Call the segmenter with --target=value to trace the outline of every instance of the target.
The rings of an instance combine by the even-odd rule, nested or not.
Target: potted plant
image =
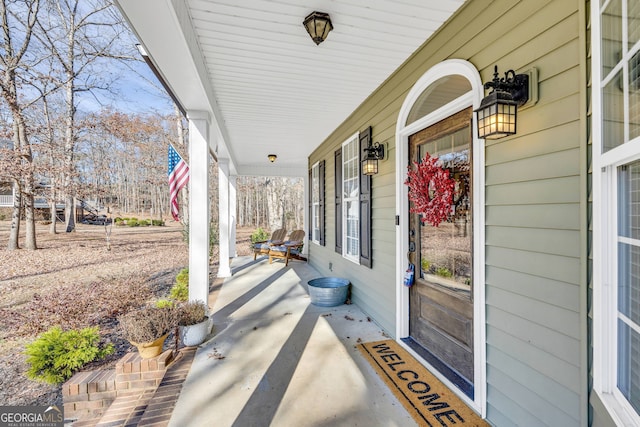
[[[165,307],[147,306],[140,309],[132,311],[119,317],[119,328],[124,338],[137,347],[142,358],[150,358],[158,356],[162,351],[164,342],[171,330],[176,327],[178,322],[176,310],[170,306]]]
[[[178,323],[180,327],[180,335],[185,346],[195,346],[201,344],[209,334],[211,330],[211,326],[210,319],[207,315],[207,306],[201,301],[190,301],[180,305],[178,309]]]

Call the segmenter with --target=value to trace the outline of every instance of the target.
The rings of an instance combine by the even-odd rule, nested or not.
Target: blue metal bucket
[[[347,298],[349,284],[349,280],[341,278],[329,277],[321,277],[308,281],[308,286],[311,302],[313,304],[317,306],[330,307],[344,304]]]

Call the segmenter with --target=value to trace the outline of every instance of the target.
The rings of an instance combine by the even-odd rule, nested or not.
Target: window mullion
[[[610,358],[609,362],[610,370],[608,377],[609,385],[610,389],[617,389],[618,355],[618,340],[616,316],[618,309],[618,247],[617,243],[618,229],[618,217],[617,168],[610,165],[607,169],[607,188],[609,193],[608,216],[607,244],[610,246],[605,252],[608,253],[606,289],[608,288],[607,296],[609,296],[607,314],[608,332],[610,343]]]
[[[639,325],[629,318],[622,313],[618,311],[618,319],[619,319],[637,333],[640,334],[640,325]]]
[[[628,9],[627,0],[622,0],[622,63],[623,67],[622,76],[623,83],[624,127],[624,143],[628,142],[630,138],[630,127],[629,123],[630,117],[630,107],[629,100],[630,96],[629,91],[629,58],[630,60],[628,45],[629,47],[628,38],[628,16],[627,11]]]
[[[618,236],[618,242],[621,243],[627,244],[633,246],[640,247],[640,239],[635,239],[627,237],[622,236]]]

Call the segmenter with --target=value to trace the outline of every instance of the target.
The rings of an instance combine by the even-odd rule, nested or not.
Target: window
[[[637,23],[640,18],[640,3],[622,0],[612,0],[605,2],[592,2],[594,15],[599,17],[594,33],[594,43],[598,43],[600,55],[593,57],[594,80],[596,85],[594,97],[593,181],[594,237],[594,388],[617,423],[640,426],[640,90],[640,31]]]
[[[309,172],[310,197],[309,202],[309,216],[310,220],[309,229],[309,237],[312,242],[324,246],[325,244],[324,230],[325,226],[325,213],[324,211],[325,201],[324,181],[325,161],[323,160],[314,164]]]
[[[342,144],[342,150],[342,228],[344,231],[342,245],[344,257],[353,261],[359,264],[360,246],[360,217],[359,206],[360,184],[360,171],[359,138],[358,133]]]
[[[347,259],[366,267],[372,267],[371,190],[372,177],[362,174],[360,160],[364,155],[364,149],[370,146],[372,139],[372,128],[369,126],[344,142],[339,149],[335,151],[335,212],[335,251]]]
[[[617,353],[617,387],[636,413],[640,415],[640,159],[629,164],[618,167],[618,227],[617,237],[618,255],[617,318]]]
[[[311,213],[312,229],[311,238],[313,242],[319,244],[320,240],[320,196],[319,191],[320,187],[319,182],[319,163],[315,163],[312,168],[312,178],[311,182],[312,192],[312,215]]]

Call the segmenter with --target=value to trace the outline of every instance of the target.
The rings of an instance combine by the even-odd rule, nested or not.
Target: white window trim
[[[319,161],[312,165],[311,199],[312,201],[312,208],[310,222],[311,220],[311,230],[312,234],[311,239],[312,243],[320,245],[320,235],[316,236],[314,235],[316,227],[319,228],[319,224],[316,224],[315,211],[316,213],[316,206],[320,207],[320,197],[319,190],[320,186],[319,179]],[[316,202],[315,198],[315,194],[314,179],[318,180],[317,185],[318,183],[317,191],[318,189],[317,200]],[[322,213],[319,214],[322,215]]]
[[[408,137],[412,134],[470,106],[474,109],[478,108],[484,96],[483,83],[477,70],[473,64],[465,60],[457,59],[449,59],[437,64],[430,69],[416,82],[405,99],[400,111],[396,126],[396,211],[399,216],[400,222],[396,234],[396,337],[399,339],[408,335],[409,291],[403,284],[403,275],[407,267],[408,238],[409,227],[407,221],[409,209],[407,188],[403,183],[406,178],[406,164],[408,157]],[[486,326],[485,297],[485,236],[484,231],[485,215],[484,141],[477,138],[475,113],[472,120],[474,185],[473,189],[474,211],[473,227],[474,299],[474,399],[472,400],[447,379],[435,370],[431,371],[461,399],[485,418],[487,386],[486,381]],[[450,75],[461,75],[470,82],[472,90],[426,116],[405,127],[409,114],[414,104],[425,89],[439,79]],[[416,353],[402,342],[397,341],[424,365],[429,365]]]
[[[342,154],[341,158],[342,160],[342,182],[340,187],[341,191],[342,203],[342,257],[356,264],[360,265],[360,250],[356,255],[351,255],[347,253],[348,246],[347,241],[347,221],[348,217],[347,212],[347,201],[354,201],[359,204],[360,175],[359,170],[360,165],[359,132],[357,132],[341,144]],[[358,180],[358,195],[353,198],[344,198],[344,183],[346,175],[345,170],[345,164],[347,160],[344,151],[345,146],[353,142],[355,142],[357,152],[358,152],[357,158],[358,172],[356,175]],[[360,224],[360,214],[358,208],[358,224]],[[360,249],[360,235],[358,235],[358,246]]]
[[[602,82],[600,2],[594,1],[591,6],[592,85],[592,109],[593,113],[592,134],[593,249],[593,389],[617,425],[640,427],[640,417],[617,387],[617,235],[617,167],[640,158],[640,137],[602,153],[603,114],[602,103],[602,89],[607,82]],[[626,24],[623,19],[623,44],[626,37]],[[628,92],[624,91],[625,102],[628,98]],[[628,140],[628,133],[625,128],[624,137]],[[602,8],[603,11],[610,2],[606,2]]]
[[[640,151],[634,157],[619,157],[616,162],[604,166],[600,158],[596,164],[595,153],[601,149],[594,146],[594,171],[601,171],[593,174],[594,187],[593,208],[594,215],[593,280],[593,298],[594,316],[593,320],[594,390],[598,395],[616,424],[628,426],[640,426],[640,418],[628,401],[617,388],[617,319],[618,315],[617,300],[618,267],[617,196],[617,168],[621,165],[640,159]],[[614,149],[608,152],[614,151],[627,151]]]

